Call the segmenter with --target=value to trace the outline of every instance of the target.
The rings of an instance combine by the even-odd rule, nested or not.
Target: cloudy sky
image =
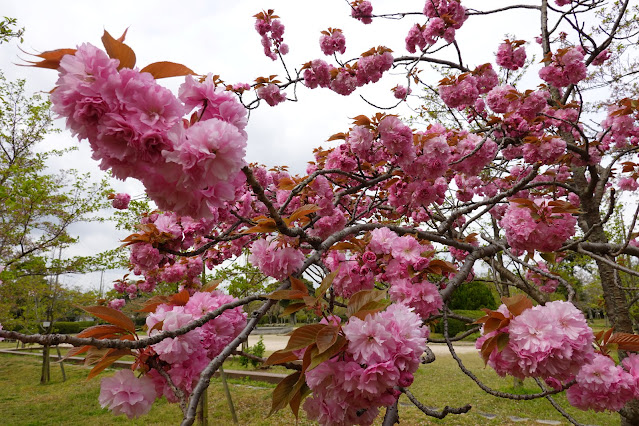
[[[318,42],[321,31],[329,27],[342,29],[346,37],[347,50],[344,59],[350,59],[375,46],[384,45],[394,50],[396,55],[406,54],[403,41],[413,23],[425,23],[425,17],[412,15],[400,20],[376,20],[368,26],[350,18],[350,8],[345,0],[310,2],[290,0],[251,0],[217,1],[196,0],[182,4],[166,0],[139,0],[134,2],[118,0],[81,2],[40,0],[18,1],[3,1],[3,15],[16,18],[26,30],[23,45],[13,42],[0,46],[0,68],[8,80],[26,79],[28,92],[47,92],[54,87],[58,75],[55,71],[15,66],[28,56],[20,51],[35,52],[71,47],[87,42],[101,47],[100,37],[105,29],[117,38],[128,27],[126,42],[137,53],[137,66],[163,60],[183,63],[199,74],[216,73],[228,83],[253,82],[256,77],[283,73],[281,65],[264,56],[252,16],[264,9],[274,9],[285,26],[284,38],[291,51],[285,58],[291,70],[310,60],[323,57]],[[381,106],[392,106],[395,102],[389,89],[406,81],[399,73],[390,73],[374,87],[361,88],[347,98],[326,90],[298,87],[299,102],[286,102],[275,107],[262,105],[250,115],[247,160],[272,166],[287,164],[292,172],[303,173],[307,162],[312,159],[312,148],[332,145],[325,140],[332,134],[347,130],[352,117],[377,111],[361,99],[359,94]],[[508,12],[498,19],[492,16],[469,19],[457,34],[466,63],[472,66],[494,60],[494,51],[507,34],[530,40],[539,32],[535,25],[538,16],[530,12]],[[81,242],[68,250],[68,255],[94,253],[117,246],[125,235],[114,231],[113,225],[79,224],[71,230],[81,236]],[[97,179],[101,173],[90,157],[88,143],[79,143],[80,149],[51,165],[52,169],[70,167],[93,172]],[[374,13],[421,12],[424,1],[408,1],[374,0]],[[67,131],[46,138],[48,148],[79,145]],[[95,289],[99,282],[99,273],[83,277],[67,277],[65,282]],[[142,186],[135,181],[113,182],[117,191],[141,194]],[[463,3],[468,7],[485,8],[487,4],[495,8],[512,2],[469,0]],[[175,90],[182,81],[179,77],[160,81]],[[412,111],[403,105],[394,112],[406,116]],[[539,57],[538,46],[528,46]],[[64,130],[64,122],[57,120],[56,126]],[[118,274],[105,274],[110,282]],[[414,98],[408,101],[415,107],[418,101]]]

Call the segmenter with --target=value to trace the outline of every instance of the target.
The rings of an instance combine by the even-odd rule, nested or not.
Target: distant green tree
[[[461,285],[452,296],[449,306],[451,310],[477,310],[482,308],[497,309],[497,303],[490,288],[484,283],[479,281],[473,281]]]

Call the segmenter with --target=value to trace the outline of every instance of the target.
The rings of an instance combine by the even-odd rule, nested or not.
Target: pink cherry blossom
[[[125,414],[130,419],[141,416],[149,412],[152,404],[156,397],[156,392],[152,381],[147,377],[136,378],[131,370],[125,369],[119,371],[112,376],[103,378],[101,382],[101,387],[99,399],[102,408],[108,407],[115,415]]]
[[[129,194],[123,193],[119,193],[117,194],[116,194],[112,201],[112,206],[117,209],[123,210],[128,208],[128,207],[131,197]]]

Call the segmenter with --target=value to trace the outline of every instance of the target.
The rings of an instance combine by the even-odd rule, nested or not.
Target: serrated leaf
[[[272,399],[272,406],[268,416],[287,406],[294,395],[298,392],[302,385],[303,381],[300,383],[301,372],[296,372],[284,378],[276,387],[273,392]]]
[[[533,303],[526,295],[522,294],[518,294],[511,297],[502,297],[501,299],[508,309],[514,316],[518,316],[524,311],[533,307]]]
[[[102,41],[106,51],[110,58],[119,60],[119,64],[118,69],[127,68],[134,68],[136,61],[136,56],[132,49],[124,43],[115,39],[105,30],[102,37]]]
[[[278,189],[283,190],[287,190],[289,191],[293,189],[297,186],[297,184],[294,180],[289,177],[284,177],[279,180],[278,185]]]
[[[316,205],[312,204],[308,204],[301,207],[296,210],[290,215],[289,219],[291,223],[295,221],[296,220],[315,212],[321,210],[321,208]]]
[[[306,303],[293,303],[288,305],[280,315],[280,317],[284,317],[292,314],[306,307]]]
[[[127,355],[131,355],[130,349],[112,349],[106,353],[102,359],[97,363],[89,373],[87,377],[87,381],[97,375],[102,371],[111,365],[120,358]]]
[[[223,279],[219,279],[211,281],[204,287],[199,291],[203,292],[212,292],[216,290],[219,285],[223,282]]]
[[[339,267],[333,271],[325,277],[324,278],[321,283],[320,287],[315,291],[315,295],[317,299],[323,296],[331,285],[339,271]]]
[[[334,134],[327,139],[327,141],[342,140],[346,139],[346,134],[341,132],[339,133]]]
[[[334,326],[330,326],[330,325],[320,330],[317,334],[316,341],[318,352],[320,354],[327,350],[336,342],[339,330],[339,328]]]
[[[140,72],[147,72],[151,74],[155,79],[167,78],[172,77],[190,75],[198,75],[189,68],[181,64],[167,61],[158,62],[152,63],[144,67]]]
[[[88,350],[92,348],[91,346],[87,345],[84,346],[76,347],[71,348],[67,353],[59,362],[63,361],[73,356],[78,355],[82,353],[88,352]]]
[[[612,344],[616,344],[618,346],[617,350],[635,351],[633,352],[639,351],[639,336],[634,334],[621,332],[617,333],[614,333],[610,338],[607,343],[608,345]]]
[[[308,289],[305,283],[299,279],[292,276],[290,276],[289,279],[291,283],[291,286],[292,290],[296,290],[304,293],[308,295]]]
[[[351,316],[360,310],[362,307],[371,302],[379,301],[383,300],[386,296],[386,292],[384,291],[374,289],[372,290],[363,290],[356,293],[351,297],[348,303],[347,310],[347,316]]]
[[[73,55],[76,53],[76,49],[64,48],[44,52],[37,54],[31,55],[37,57],[42,58],[42,61],[24,61],[32,64],[25,66],[57,70],[60,66],[60,62],[62,58],[66,55]]]
[[[266,296],[268,299],[275,300],[288,300],[303,299],[307,294],[306,292],[302,292],[298,290],[278,290],[271,293]]]
[[[155,312],[158,306],[162,304],[168,304],[169,300],[167,296],[160,295],[154,296],[147,300],[141,309],[136,312],[149,312],[147,313]]]
[[[341,352],[342,348],[347,344],[347,340],[343,336],[338,334],[337,338],[335,342],[332,346],[322,353],[317,352],[316,354],[312,354],[312,360],[310,365],[308,366],[307,371],[313,369],[323,362],[332,358]]]
[[[291,399],[289,403],[291,409],[297,420],[299,413],[299,408],[303,399],[311,393],[311,391],[307,384],[304,382],[299,390],[295,394]]]
[[[290,362],[298,360],[298,357],[291,352],[293,351],[283,350],[279,350],[270,355],[267,360],[263,364],[264,366],[275,365],[283,363]]]
[[[497,336],[497,347],[500,352],[506,347],[509,341],[509,334],[507,333],[499,333]]]
[[[385,300],[381,301],[376,301],[370,302],[360,308],[360,310],[351,316],[356,317],[362,320],[365,320],[366,316],[375,314],[379,312],[384,310],[390,303],[390,301]]]
[[[82,307],[80,308],[91,314],[110,323],[118,326],[132,333],[135,333],[135,325],[131,319],[121,312],[109,307],[105,306],[92,306],[90,307]]]
[[[183,306],[187,304],[190,298],[190,295],[187,289],[183,289],[182,291],[169,297],[169,302],[171,305],[178,306]]]
[[[83,338],[87,338],[92,337],[98,339],[106,338],[104,336],[108,335],[119,334],[125,334],[130,332],[123,328],[115,325],[97,325],[88,328],[80,332],[76,337]]]
[[[292,333],[286,346],[285,350],[289,351],[294,350],[305,348],[312,344],[316,342],[317,335],[321,329],[329,326],[325,324],[311,324],[296,329]]]

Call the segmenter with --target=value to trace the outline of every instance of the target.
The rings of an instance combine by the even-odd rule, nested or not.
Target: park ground
[[[94,379],[87,381],[88,367],[65,364],[67,381],[63,383],[60,369],[56,364],[52,365],[52,381],[44,386],[39,384],[40,370],[39,358],[0,354],[0,424],[17,425],[107,425],[115,424],[158,425],[179,424],[181,417],[179,407],[162,399],[156,402],[148,415],[132,421],[123,416],[115,417],[98,404],[100,378],[114,374],[114,370],[107,370]],[[470,403],[474,408],[467,414],[448,417],[441,421],[427,418],[408,401],[404,395],[400,399],[400,417],[403,425],[518,425],[569,424],[546,400],[522,401],[509,401],[487,395],[462,373],[454,360],[443,345],[433,344],[432,348],[437,357],[436,363],[420,366],[411,390],[427,406],[441,410],[445,405],[460,406]],[[267,418],[274,384],[244,380],[230,380],[230,388],[240,425],[294,425],[296,420],[288,408]],[[512,391],[513,378],[499,378],[491,368],[484,368],[483,362],[474,349],[471,342],[456,346],[461,359],[486,384],[499,391]],[[209,393],[210,426],[233,424],[220,380],[213,379]],[[565,397],[561,395],[555,399],[581,423],[592,425],[619,425],[619,416],[615,413],[602,413],[584,412],[567,406]],[[264,336],[267,353],[277,349],[287,340],[287,336]],[[527,380],[521,393],[537,393],[538,389],[536,383]],[[224,364],[227,370],[244,368],[234,359]],[[301,412],[299,425],[312,425]],[[0,348],[15,347],[15,344],[1,342]],[[284,373],[284,368],[277,367],[269,371]],[[260,338],[251,336],[251,345]],[[382,424],[380,415],[377,424]]]

